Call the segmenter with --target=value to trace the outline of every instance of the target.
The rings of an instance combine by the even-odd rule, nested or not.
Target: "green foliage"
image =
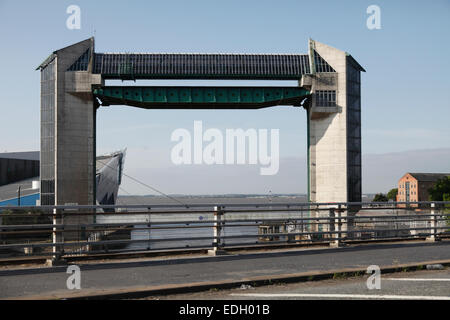
[[[396,201],[396,197],[398,193],[398,188],[394,188],[390,190],[387,194],[387,198],[391,200]]]
[[[445,205],[444,214],[450,214],[450,204],[446,204],[448,205]],[[443,201],[449,201],[450,203],[450,194],[448,193],[447,193],[443,195]],[[446,215],[447,225],[449,225],[450,227],[450,215],[448,215],[447,217]]]
[[[432,188],[428,189],[429,195],[429,200],[432,201],[448,201],[450,200],[444,200],[444,196],[445,198],[446,199],[450,199],[450,177],[447,176],[443,178],[438,180]]]
[[[375,202],[386,202],[388,201],[388,197],[384,194],[383,193],[379,193],[377,194],[376,194],[372,201]]]

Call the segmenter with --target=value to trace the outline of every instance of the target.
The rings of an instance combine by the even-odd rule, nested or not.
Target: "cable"
[[[146,184],[147,183],[142,182],[137,179],[130,176],[122,172],[122,175],[144,186],[166,197],[186,207],[186,208],[190,207],[188,205],[169,195],[151,186]],[[112,167],[105,163],[100,160],[95,160],[110,168],[114,169],[116,169]]]
[[[130,196],[139,201],[136,201],[136,205],[137,203],[138,205],[141,200],[142,199],[138,199],[138,197],[132,194],[119,185],[119,189],[123,191],[129,195]]]

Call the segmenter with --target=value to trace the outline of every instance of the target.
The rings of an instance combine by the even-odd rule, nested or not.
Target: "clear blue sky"
[[[420,1],[262,1],[213,1],[44,1],[0,1],[0,105],[1,115],[0,136],[0,151],[39,150],[39,72],[34,70],[52,51],[92,36],[95,29],[96,52],[215,52],[258,53],[306,53],[308,37],[351,53],[367,71],[362,77],[362,146],[363,154],[450,147],[450,109],[449,60],[450,0]],[[203,120],[205,127],[232,128],[280,128],[281,157],[306,157],[306,116],[304,110],[285,107],[280,107],[257,111],[181,111],[143,110],[126,107],[111,107],[98,113],[98,151],[103,152],[128,147],[132,156],[132,150],[150,150],[149,159],[143,155],[140,163],[128,158],[131,171],[133,165],[150,168],[169,166],[170,134],[175,128],[192,128],[193,120]],[[381,8],[381,30],[369,30],[366,26],[366,8],[374,3]],[[71,3],[81,7],[81,30],[66,29],[67,8]],[[244,82],[252,85],[256,82]]]

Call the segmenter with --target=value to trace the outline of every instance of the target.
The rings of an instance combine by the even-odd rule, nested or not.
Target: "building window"
[[[332,106],[336,106],[336,91],[334,90],[317,90],[315,94],[316,102],[316,106],[322,106],[327,107]]]
[[[317,53],[314,49],[314,62],[316,70],[316,72],[337,72]]]

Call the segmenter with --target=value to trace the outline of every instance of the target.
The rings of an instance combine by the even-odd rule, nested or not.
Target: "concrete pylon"
[[[308,156],[308,197],[310,202],[317,203],[344,202],[361,202],[361,102],[360,72],[365,71],[353,57],[345,52],[313,40],[309,41],[309,56],[311,73],[303,76],[300,85],[311,90],[312,98],[307,108]],[[359,209],[357,205],[341,216],[350,216]],[[314,228],[318,231],[330,231],[327,223],[320,228]],[[326,211],[317,211],[314,216],[329,216]],[[352,222],[350,219],[348,225],[344,224],[341,230],[351,229]],[[329,222],[334,225],[333,221]]]
[[[303,76],[300,85],[310,89],[312,93],[312,100],[307,108],[308,116],[308,168],[309,174],[308,180],[309,201],[314,202],[361,202],[361,131],[360,72],[365,70],[348,53],[310,39],[309,48],[311,74]]]
[[[96,148],[95,144],[96,116],[96,105],[93,100],[92,89],[92,84],[102,84],[101,75],[92,74],[94,50],[94,39],[91,38],[53,52],[38,68],[41,72],[41,156],[40,162],[41,196],[41,205],[95,205],[95,166]],[[93,223],[93,216],[77,215],[73,213],[62,218],[60,216],[53,219],[54,224],[76,225],[82,223]],[[82,231],[65,227],[63,232],[54,232],[52,241],[59,243],[65,240],[80,239],[85,239],[86,234]],[[59,261],[58,256],[63,255],[61,247],[54,255],[52,262]]]
[[[90,205],[95,204],[95,134],[96,108],[92,94],[92,84],[102,84],[101,74],[92,74],[94,50],[94,39],[91,38],[53,52],[39,67],[41,74],[41,159],[40,163],[41,175],[41,205],[63,205],[67,204]]]

